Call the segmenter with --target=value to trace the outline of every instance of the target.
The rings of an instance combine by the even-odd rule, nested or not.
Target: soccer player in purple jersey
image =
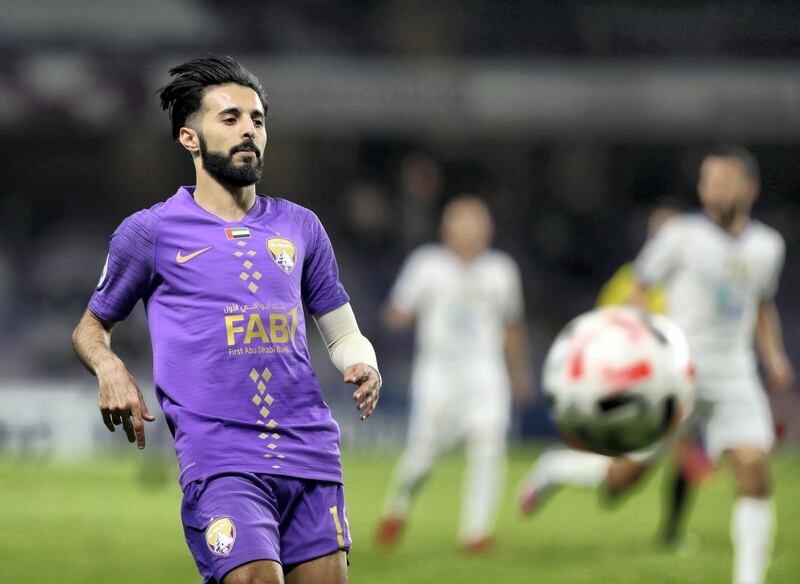
[[[196,186],[180,187],[175,195],[124,220],[112,236],[109,253],[101,279],[73,336],[76,354],[99,382],[99,405],[105,425],[112,431],[121,424],[129,441],[145,447],[144,421],[154,421],[132,376],[109,346],[113,325],[127,317],[140,298],[145,304],[153,348],[155,391],[174,438],[183,492],[182,516],[186,539],[205,582],[229,584],[257,583],[339,584],[347,581],[346,555],[350,542],[343,491],[338,431],[312,369],[305,335],[304,308],[313,316],[335,364],[348,382],[358,386],[353,395],[363,421],[377,406],[381,382],[373,346],[360,332],[339,276],[331,244],[316,215],[299,205],[256,193],[267,143],[265,95],[257,79],[230,57],[205,57],[171,69],[172,81],[160,91],[162,107],[171,114],[173,137],[191,154],[196,169]]]

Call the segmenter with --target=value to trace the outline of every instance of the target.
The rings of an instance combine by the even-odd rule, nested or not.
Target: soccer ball
[[[614,307],[591,311],[575,318],[561,331],[550,349],[544,365],[543,389],[554,419],[566,443],[572,447],[612,456],[620,455],[647,448],[674,431],[691,410],[694,398],[694,371],[685,337],[680,329],[667,318],[626,307]]]

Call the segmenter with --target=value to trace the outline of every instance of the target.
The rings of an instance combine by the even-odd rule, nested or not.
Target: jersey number
[[[336,530],[338,546],[343,549],[345,544],[344,543],[343,531],[341,523],[338,514],[338,506],[331,506],[329,510],[334,522]]]

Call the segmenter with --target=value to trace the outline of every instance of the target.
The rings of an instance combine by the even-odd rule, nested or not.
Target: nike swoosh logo
[[[179,250],[176,255],[176,260],[178,264],[182,264],[187,262],[199,255],[211,249],[214,246],[209,246],[199,250],[186,255],[182,255],[182,250]]]

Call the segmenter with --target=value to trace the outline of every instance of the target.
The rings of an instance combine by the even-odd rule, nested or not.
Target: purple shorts
[[[205,583],[220,582],[227,573],[239,566],[257,560],[272,560],[280,563],[286,571],[298,564],[342,550],[349,550],[351,543],[346,513],[343,486],[337,483],[264,474],[239,473],[218,475],[190,483],[185,487],[181,513],[186,540]]]

